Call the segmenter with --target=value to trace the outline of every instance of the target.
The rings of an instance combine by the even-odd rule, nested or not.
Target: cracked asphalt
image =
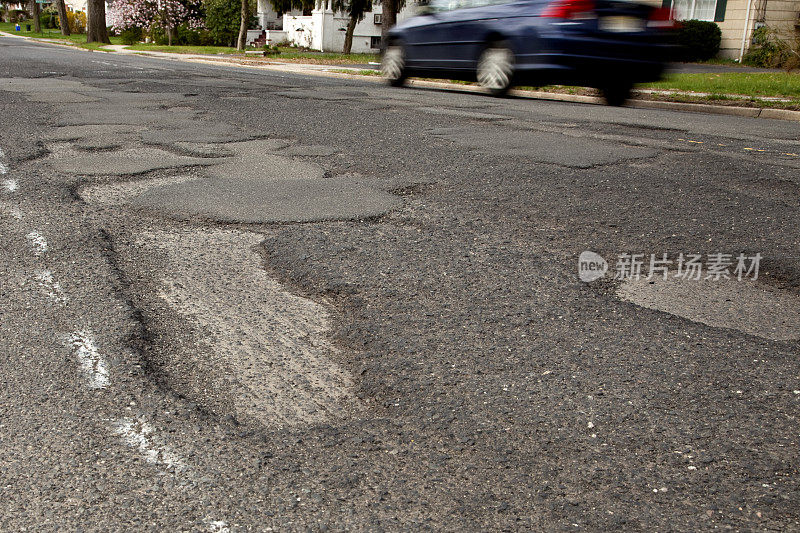
[[[80,51],[0,37],[0,379],[0,529],[7,531],[403,531],[799,530],[800,350],[793,307],[800,296],[800,128],[794,122],[491,97],[446,90],[389,88],[370,82]],[[589,249],[613,263],[618,254],[761,254],[759,279],[688,290],[680,283],[627,285],[609,275],[587,284],[578,279],[578,256]]]

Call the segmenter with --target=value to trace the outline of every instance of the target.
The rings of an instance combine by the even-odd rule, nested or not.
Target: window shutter
[[[717,0],[714,19],[715,22],[720,22],[725,20],[725,14],[726,10],[727,0]]]

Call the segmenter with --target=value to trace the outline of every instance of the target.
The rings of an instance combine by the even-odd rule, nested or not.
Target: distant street
[[[800,530],[800,123],[489,96],[441,89],[391,88],[372,80],[332,78],[82,51],[0,36],[0,531],[417,531]],[[689,281],[692,265],[702,269],[702,281]]]

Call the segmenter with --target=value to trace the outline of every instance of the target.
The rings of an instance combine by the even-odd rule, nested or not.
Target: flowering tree
[[[164,30],[167,36],[169,45],[171,45],[177,27],[184,24],[191,29],[200,29],[205,25],[199,15],[201,3],[197,0],[114,0],[109,9],[108,16],[108,24],[116,31],[121,31],[133,28],[141,28],[148,31],[159,28]]]

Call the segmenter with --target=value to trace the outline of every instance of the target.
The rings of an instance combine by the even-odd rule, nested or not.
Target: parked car
[[[640,3],[617,0],[434,0],[421,15],[410,18],[390,30],[382,60],[382,73],[392,85],[401,86],[408,76],[417,76],[477,81],[494,95],[503,95],[514,85],[542,86],[551,84],[578,85],[598,88],[610,105],[621,105],[627,99],[634,83],[659,80],[672,52],[670,41],[673,25],[667,10]]]

